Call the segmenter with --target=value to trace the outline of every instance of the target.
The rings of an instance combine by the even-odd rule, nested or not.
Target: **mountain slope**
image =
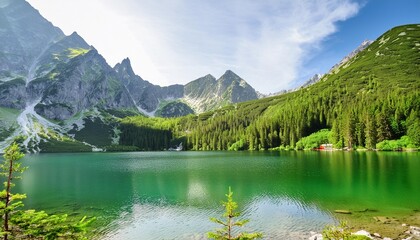
[[[66,64],[58,66],[53,72],[57,74],[49,80],[52,81],[43,93],[41,101],[35,107],[35,111],[39,114],[49,119],[58,120],[65,120],[73,116],[80,111],[97,107],[108,109],[135,109],[135,105],[132,104],[125,89],[111,68],[95,49],[73,58]]]
[[[76,149],[91,149],[83,144],[73,140],[67,132],[72,129],[72,125],[79,126],[84,117],[89,117],[91,108],[110,108],[135,109],[134,105],[127,99],[127,95],[116,75],[103,58],[76,33],[66,37],[59,28],[55,27],[43,17],[24,0],[2,0],[0,4],[0,38],[2,42],[0,46],[0,106],[9,108],[18,109],[17,117],[14,110],[3,110],[10,116],[5,116],[0,121],[7,121],[8,125],[0,129],[0,151],[17,136],[22,135],[22,144],[30,151],[40,151],[40,145],[46,147],[46,143],[52,143],[65,142],[69,145],[73,145]],[[15,120],[11,121],[12,116]]]
[[[43,17],[24,0],[9,0],[7,1],[2,1],[2,6],[0,9],[0,24],[1,22],[0,40],[2,43],[0,46],[0,76],[4,77],[3,80],[21,76],[31,78],[34,70],[34,63],[37,59],[48,46],[46,43],[51,43],[65,36],[60,29],[55,27]]]
[[[240,103],[211,112],[203,113],[196,117],[191,116],[165,122],[157,121],[155,125],[148,122],[148,127],[157,130],[172,132],[173,139],[165,139],[162,143],[179,140],[189,149],[198,150],[213,150],[246,149],[255,150],[281,147],[294,147],[301,138],[325,128],[331,131],[329,140],[336,147],[358,147],[375,148],[377,143],[386,140],[399,138],[407,134],[412,145],[420,146],[418,134],[420,127],[420,24],[413,24],[394,28],[385,33],[370,45],[334,71],[327,74],[318,82],[306,88],[278,96]],[[126,145],[135,145],[132,139],[140,140],[145,121],[142,117],[136,118],[132,117],[123,120],[120,143]]]
[[[333,66],[328,73],[332,73],[333,72],[345,64],[358,54],[360,52],[367,48],[373,41],[367,40],[365,40],[354,50],[343,58],[341,61]],[[323,76],[324,75],[318,73],[313,76],[298,87],[289,91],[295,91],[301,89],[299,88],[304,88],[309,86],[319,81]],[[286,93],[287,91],[283,91],[275,95],[277,95]]]
[[[39,151],[65,141],[70,145],[78,145],[77,149],[88,149],[84,145],[73,140],[87,141],[94,144],[103,142],[84,137],[87,128],[95,129],[95,123],[100,130],[104,124],[108,126],[108,132],[115,137],[115,123],[120,116],[142,113],[153,117],[157,111],[160,116],[172,117],[193,113],[192,109],[184,99],[184,85],[175,85],[164,87],[154,85],[135,74],[128,58],[111,68],[102,56],[80,36],[76,32],[66,37],[62,31],[44,18],[24,0],[0,0],[0,69],[0,108],[4,108],[1,113],[10,115],[0,119],[5,125],[0,128],[0,151],[17,136],[23,136],[23,144],[28,150]],[[216,108],[228,103],[249,98],[226,99],[224,90],[217,92],[224,97],[216,96],[213,106],[207,106],[206,109]],[[245,88],[242,94],[241,89],[233,90],[237,95],[254,94]],[[106,142],[110,144],[116,140],[110,137]]]
[[[230,70],[228,70],[217,80],[211,75],[207,75],[191,82],[184,86],[185,93],[184,100],[195,109],[195,111],[199,113],[211,110],[234,103],[242,102],[255,99],[258,99],[258,95],[256,91],[241,78]]]
[[[343,58],[340,62],[333,66],[329,72],[330,73],[334,72],[335,70],[339,68],[345,64],[358,54],[360,52],[367,48],[373,41],[368,40],[364,40],[360,46],[359,46],[349,54]]]

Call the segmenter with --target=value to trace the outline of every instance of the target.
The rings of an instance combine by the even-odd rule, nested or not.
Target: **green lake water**
[[[99,239],[200,239],[219,226],[209,221],[209,217],[220,217],[224,211],[220,203],[231,186],[244,218],[251,219],[244,231],[262,231],[267,239],[299,239],[313,231],[321,231],[326,224],[336,223],[334,209],[348,209],[352,211],[371,209],[383,215],[407,214],[420,208],[420,153],[392,152],[335,152],[291,151],[287,152],[161,152],[38,154],[25,156],[24,164],[29,167],[22,180],[18,181],[15,191],[27,194],[26,207],[45,210],[50,213],[70,213],[78,218],[84,215],[96,216],[95,231]]]

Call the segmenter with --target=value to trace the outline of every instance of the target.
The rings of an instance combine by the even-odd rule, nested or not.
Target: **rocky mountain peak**
[[[226,70],[224,74],[226,75],[227,73],[227,75],[231,74],[232,75],[236,75],[232,70],[228,69],[229,70]]]
[[[208,74],[203,77],[203,78],[216,80],[216,79],[213,75],[209,74]]]
[[[235,85],[235,86],[237,85],[244,88],[246,87],[250,87],[250,85],[243,79],[231,70],[228,70],[217,80],[219,85],[221,85],[221,87],[227,87]]]
[[[125,65],[129,65],[131,68],[131,61],[127,56],[126,58],[122,60],[121,64]]]
[[[366,47],[370,45],[370,44],[374,42],[371,40],[364,40],[361,45],[360,47]]]
[[[240,77],[232,71],[231,70],[227,70],[217,81],[219,86],[218,85],[219,91],[224,91],[230,86],[235,84],[235,83],[239,84],[243,85],[243,83],[241,84],[242,78]]]
[[[54,46],[51,48],[57,48],[55,49],[51,49],[56,53],[62,51],[67,51],[71,48],[76,49],[94,49],[94,47],[89,45],[77,32],[73,32],[71,35],[63,37],[59,42],[58,40],[57,44],[60,46]]]
[[[206,76],[199,78],[191,82],[191,83],[194,82],[200,82],[202,85],[205,81],[206,82],[213,84],[216,82],[216,78],[212,75],[211,74],[207,74]]]
[[[132,68],[130,59],[127,57],[120,62],[122,63],[117,63],[113,68],[116,73],[120,76],[124,84],[124,85],[128,86],[131,82],[137,85],[140,84],[142,89],[143,88],[145,83],[147,85],[151,84],[144,80],[134,72],[133,68]]]
[[[198,113],[204,112],[213,109],[223,106],[229,103],[233,103],[256,99],[258,98],[258,95],[254,89],[250,86],[240,77],[231,70],[228,70],[217,80],[210,74],[195,80],[184,86],[184,100]]]
[[[82,42],[86,43],[87,44],[83,38],[75,31],[73,33],[68,36],[68,38]]]
[[[333,66],[329,72],[330,73],[334,72],[336,70],[347,63],[360,52],[367,48],[369,45],[373,43],[373,41],[369,40],[364,40],[358,47],[349,54],[343,58],[340,62]]]
[[[227,70],[221,77],[220,79],[238,80],[242,79],[237,75],[237,74],[230,70]]]
[[[128,57],[124,59],[123,59],[121,63],[117,63],[114,67],[114,70],[120,74],[122,74],[126,76],[127,77],[132,77],[136,76],[132,68],[130,59]]]
[[[324,75],[317,73],[319,74],[316,74],[309,79],[301,86],[298,88],[303,88],[311,85],[319,81],[323,76]]]

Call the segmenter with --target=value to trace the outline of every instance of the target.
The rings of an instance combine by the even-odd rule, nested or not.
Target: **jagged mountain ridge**
[[[343,66],[356,56],[357,54],[361,52],[372,44],[375,41],[369,40],[365,40],[354,50],[342,59],[340,62],[333,66],[327,74],[330,74],[338,69]]]
[[[165,87],[154,85],[135,74],[131,66],[131,61],[127,58],[115,65],[114,70],[117,72],[131,96],[133,101],[138,107],[139,111],[147,115],[153,115],[159,108],[160,102],[168,102],[180,100],[189,106],[197,113],[199,113],[218,108],[228,104],[241,102],[259,98],[257,92],[244,80],[229,69],[218,80],[210,74],[195,80],[185,85],[172,85]]]
[[[301,88],[304,88],[316,83],[316,82],[320,81],[323,76],[323,74],[318,74],[320,73],[316,74],[305,82],[306,83],[301,84],[303,85],[299,87]]]
[[[375,41],[369,40],[365,40],[355,49],[347,55],[330,69],[327,74],[316,74],[305,82],[298,88],[296,90],[298,89],[307,87],[314,84],[315,83],[320,81],[324,76],[328,74],[332,74],[334,72],[338,71],[339,68],[344,66],[355,57],[356,57],[356,55],[364,50]]]
[[[365,40],[355,49],[347,55],[336,64],[325,74],[317,73],[307,80],[304,83],[297,87],[289,90],[283,90],[279,92],[269,95],[271,96],[275,96],[291,92],[296,91],[300,89],[308,87],[318,82],[325,76],[328,74],[331,74],[336,71],[341,67],[344,66],[355,57],[359,53],[366,49],[369,45],[373,43],[373,41],[369,40]]]
[[[162,116],[171,117],[171,112],[176,116],[190,114],[193,107],[196,112],[220,107],[230,103],[256,98],[255,90],[250,87],[246,88],[239,88],[233,86],[249,86],[246,82],[238,77],[228,83],[233,87],[222,84],[216,85],[217,89],[208,89],[212,94],[203,93],[193,94],[200,89],[179,85],[173,85],[165,87],[158,86],[144,80],[133,72],[129,58],[112,68],[93,46],[86,43],[84,39],[75,32],[68,36],[50,22],[41,16],[37,10],[24,0],[0,0],[0,39],[2,43],[0,47],[0,108],[18,109],[20,112],[13,124],[9,118],[6,125],[0,127],[0,142],[9,141],[15,136],[20,135],[26,136],[25,145],[39,146],[43,141],[48,141],[48,134],[55,132],[62,137],[68,136],[68,130],[80,129],[84,125],[79,122],[85,117],[92,116],[97,117],[96,108],[101,111],[141,113],[152,116],[157,112]],[[190,94],[197,95],[196,101],[200,107],[191,106],[185,96],[186,88]],[[205,97],[214,98],[210,107],[205,103],[211,101]],[[4,122],[2,116],[0,116],[0,122]]]
[[[196,112],[205,112],[228,104],[242,102],[255,99],[258,99],[258,95],[256,91],[240,77],[230,70],[227,70],[218,80],[210,74],[186,84],[184,88],[185,93],[184,100],[196,110]]]

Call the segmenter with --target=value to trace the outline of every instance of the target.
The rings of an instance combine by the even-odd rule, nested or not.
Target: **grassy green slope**
[[[374,42],[364,51],[360,53],[348,63],[341,67],[338,72],[328,75],[323,78],[323,83],[316,85],[318,92],[332,83],[336,83],[340,88],[346,88],[352,97],[364,91],[381,90],[381,94],[385,94],[396,91],[402,94],[405,92],[410,91],[419,86],[420,72],[420,25],[407,25],[398,27],[392,29],[380,37]]]
[[[380,37],[365,50],[358,54],[349,62],[333,73],[327,75],[318,83],[301,90],[274,98],[270,108],[265,112],[260,121],[274,121],[280,119],[279,123],[284,122],[294,125],[298,130],[290,129],[289,139],[286,143],[294,144],[293,140],[325,127],[332,127],[336,123],[343,132],[347,120],[344,118],[354,114],[357,121],[366,125],[366,118],[370,114],[376,118],[383,113],[388,118],[394,117],[398,119],[386,119],[386,121],[403,121],[408,118],[412,109],[419,110],[418,99],[420,87],[420,25],[407,25],[392,29]]]

